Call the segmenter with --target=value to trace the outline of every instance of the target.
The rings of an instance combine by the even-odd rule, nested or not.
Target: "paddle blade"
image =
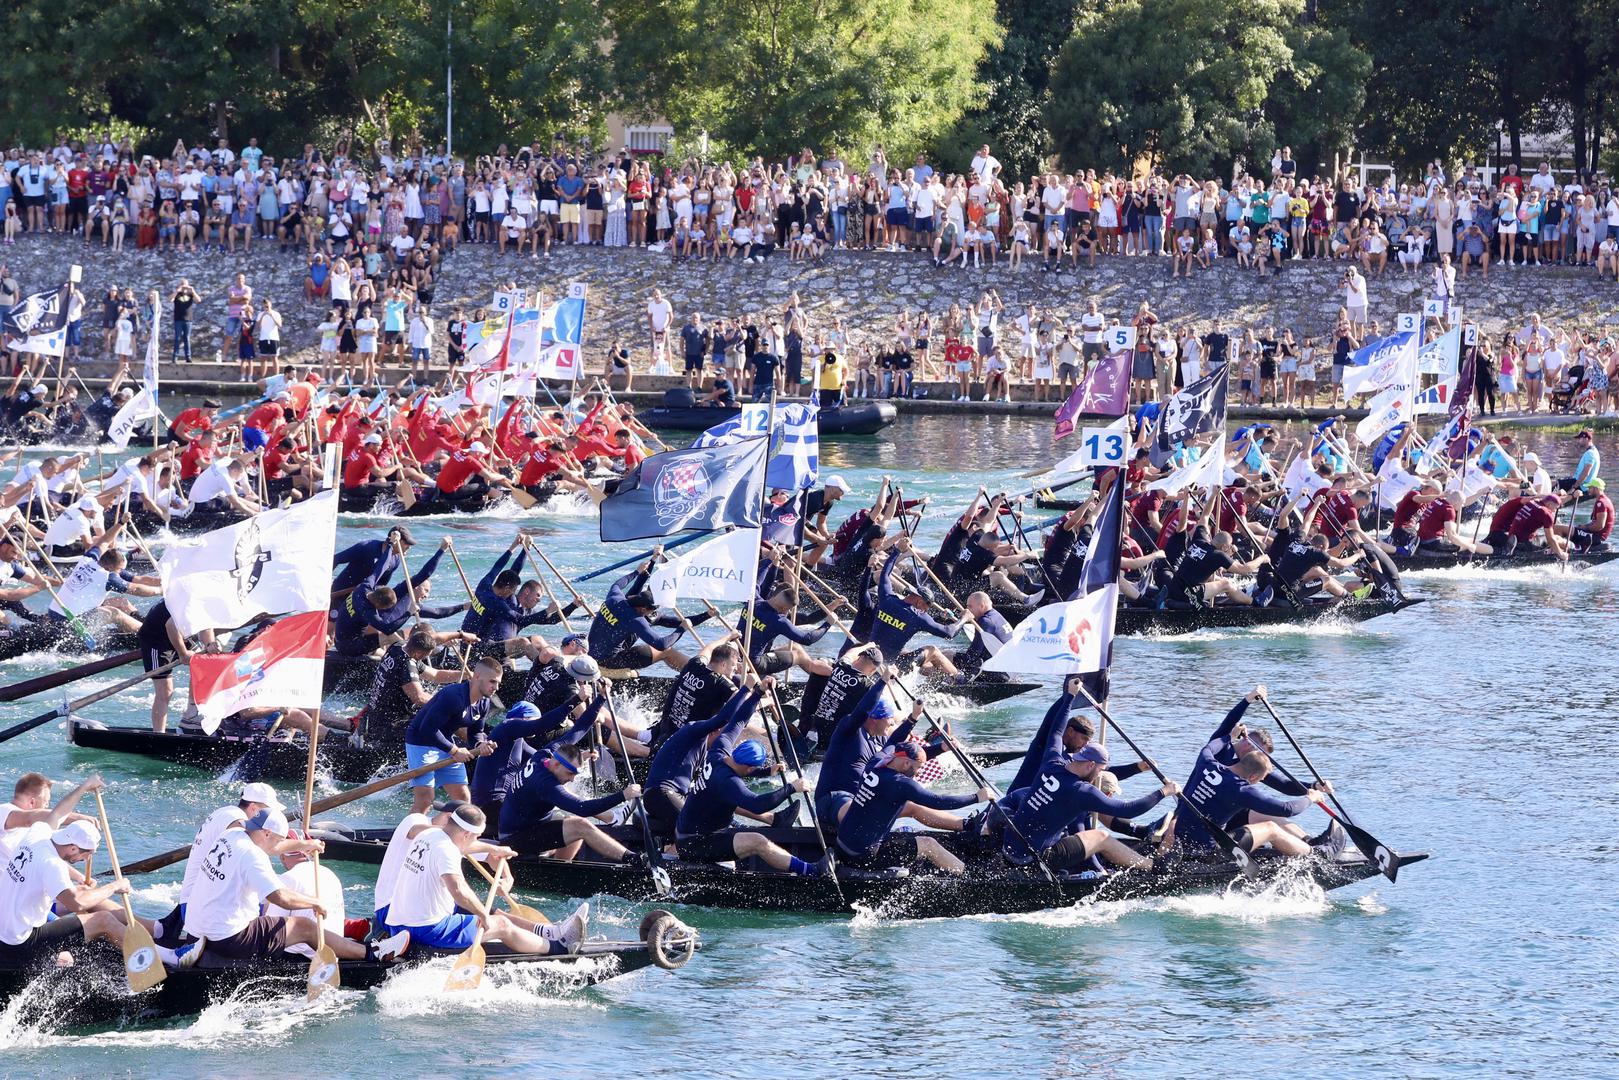
[[[161,984],[166,978],[167,972],[159,957],[151,934],[139,922],[132,922],[125,930],[123,945],[126,976],[131,993],[137,994]]]
[[[395,486],[395,494],[406,510],[412,508],[417,500],[415,489],[409,481],[399,481]]]
[[[1340,819],[1352,841],[1365,857],[1372,861],[1392,884],[1396,881],[1401,859],[1395,852],[1380,843],[1373,837],[1358,826],[1345,822]]]
[[[446,979],[444,986],[445,991],[462,991],[474,989],[481,983],[486,961],[485,952],[481,943],[477,943],[456,958],[454,967]]]
[[[512,499],[523,509],[529,509],[533,507],[537,504],[538,500],[533,496],[523,489],[513,487],[510,493]]]
[[[307,980],[308,1000],[314,1001],[327,990],[337,988],[341,981],[340,966],[334,951],[329,946],[323,945],[310,963]]]

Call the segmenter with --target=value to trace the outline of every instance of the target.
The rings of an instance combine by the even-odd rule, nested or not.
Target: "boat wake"
[[[1237,639],[1297,637],[1336,638],[1355,636],[1380,636],[1384,633],[1371,622],[1336,619],[1328,617],[1310,623],[1294,624],[1286,623],[1227,629],[1211,628],[1185,633],[1150,632],[1136,636],[1139,640],[1189,644]]]
[[[1483,565],[1466,565],[1443,568],[1401,571],[1402,580],[1414,579],[1435,582],[1458,582],[1477,581],[1527,583],[1549,583],[1572,579],[1590,579],[1596,577],[1601,567],[1580,563],[1577,556],[1565,567],[1560,563],[1550,563],[1531,567],[1493,568]]]
[[[122,1048],[158,1047],[205,1051],[229,1048],[237,1050],[257,1042],[272,1044],[282,1043],[290,1032],[306,1024],[351,1010],[366,996],[360,991],[337,989],[310,1003],[302,992],[267,996],[264,986],[252,979],[234,988],[229,996],[211,1004],[184,1027],[165,1026],[62,1035],[56,1020],[83,991],[83,982],[68,982],[44,973],[17,994],[0,1014],[0,1048],[10,1052],[67,1046],[98,1046]],[[108,971],[106,978],[117,985],[109,992],[122,992],[123,975]]]
[[[598,957],[558,970],[535,964],[489,965],[477,989],[445,991],[444,983],[453,966],[453,956],[404,969],[392,975],[375,993],[377,1006],[381,1013],[389,1017],[464,1016],[468,1007],[479,1011],[498,1010],[500,1015],[509,1015],[515,1010],[556,1004],[559,1000],[617,969],[617,957]],[[595,1007],[582,998],[569,1003]]]

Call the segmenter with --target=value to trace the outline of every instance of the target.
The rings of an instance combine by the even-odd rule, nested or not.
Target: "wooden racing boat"
[[[886,401],[856,401],[838,408],[823,408],[818,415],[820,436],[871,435],[895,422],[898,414],[894,405]],[[651,428],[701,431],[740,415],[740,409],[690,404],[674,404],[680,398],[666,398],[665,404],[638,411],[637,419]],[[684,400],[689,402],[689,390]]]
[[[127,992],[121,954],[107,943],[70,947],[77,963],[67,968],[0,967],[0,996],[26,1024],[45,1023],[52,1029],[86,1027],[115,1028],[199,1013],[212,1004],[231,998],[304,1000],[309,960],[296,957],[247,963],[213,959],[206,952],[194,968],[169,971],[162,984],[136,996]],[[652,966],[677,971],[699,948],[696,934],[667,911],[653,910],[642,919],[640,940],[587,939],[575,955],[543,956],[510,953],[497,943],[486,944],[486,979],[532,979],[533,990],[547,994],[574,991]],[[455,955],[449,952],[412,947],[400,961],[390,964],[367,960],[339,960],[343,989],[368,991],[383,984],[394,971]]]
[[[19,624],[0,632],[0,660],[8,660],[31,652],[52,651],[74,656],[90,655],[91,651],[67,623],[32,622]],[[137,647],[134,634],[113,633],[96,640],[95,652],[125,653]]]
[[[888,918],[932,918],[1028,912],[1071,905],[1091,898],[1119,900],[1220,890],[1233,885],[1255,889],[1303,874],[1325,889],[1336,889],[1381,874],[1380,868],[1351,849],[1339,862],[1310,857],[1254,856],[1261,874],[1247,880],[1231,861],[1177,860],[1148,872],[1062,874],[1055,886],[1035,868],[971,869],[961,877],[921,870],[867,873],[840,866],[836,885],[830,878],[811,878],[776,872],[664,860],[676,902],[703,906],[812,913],[846,914],[860,908]],[[635,900],[657,898],[657,888],[646,868],[581,859],[567,862],[539,856],[521,856],[509,862],[519,884],[555,895],[587,897],[605,893]],[[317,822],[312,834],[326,841],[325,858],[379,864],[391,835],[390,829],[349,831]],[[820,847],[809,827],[759,830],[803,858],[819,858]],[[1401,866],[1427,859],[1426,853],[1398,855]],[[618,835],[638,848],[639,835],[626,828]]]
[[[1560,565],[1562,561],[1553,554],[1541,548],[1529,548],[1521,544],[1511,555],[1481,556],[1468,553],[1395,555],[1390,557],[1402,573],[1426,570],[1452,569],[1462,567],[1496,570],[1541,568]],[[1619,549],[1584,553],[1571,553],[1568,561],[1571,567],[1592,567],[1606,564],[1619,558]]]
[[[69,719],[67,732],[70,744],[84,749],[130,754],[216,772],[241,764],[235,771],[244,779],[296,779],[304,776],[307,762],[307,743],[301,739],[197,733],[173,730],[157,733],[147,727],[111,726],[75,717]],[[342,735],[324,731],[318,750],[318,766],[335,780],[350,784],[364,782],[391,765],[404,765],[403,745],[353,745]]]
[[[1116,632],[1121,635],[1157,634],[1162,635],[1184,634],[1206,629],[1238,629],[1261,626],[1308,625],[1325,621],[1361,622],[1396,612],[1423,602],[1420,598],[1381,599],[1376,597],[1360,600],[1351,598],[1337,603],[1307,603],[1301,608],[1279,601],[1265,607],[1222,604],[1192,608],[1160,608],[1123,604],[1118,608]],[[1033,610],[1027,605],[999,602],[996,609],[1014,625]]]

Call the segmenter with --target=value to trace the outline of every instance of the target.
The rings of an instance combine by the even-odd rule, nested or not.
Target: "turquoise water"
[[[1407,590],[1430,601],[1392,617],[1353,626],[1121,640],[1115,652],[1115,708],[1134,736],[1177,779],[1228,706],[1256,682],[1267,683],[1280,710],[1361,823],[1398,848],[1434,853],[1391,885],[1381,879],[1327,895],[1297,882],[1261,893],[1087,905],[1030,915],[952,920],[830,919],[677,908],[704,936],[706,950],[679,974],[648,971],[581,993],[494,978],[473,995],[443,995],[435,974],[405,975],[372,995],[344,992],[310,1009],[299,999],[220,1002],[203,1015],[154,1030],[87,1035],[58,1032],[13,1008],[0,1014],[5,1075],[187,1075],[233,1077],[303,1066],[336,1076],[459,1075],[811,1077],[1049,1075],[1175,1076],[1243,1071],[1315,1076],[1618,1075],[1616,897],[1613,754],[1619,731],[1619,662],[1613,656],[1615,569],[1595,571],[1435,572],[1411,576]],[[822,472],[841,471],[868,500],[884,471],[935,501],[921,535],[934,539],[981,482],[999,488],[1048,454],[1046,424],[1011,418],[907,418],[879,438],[822,446]],[[187,843],[199,819],[234,793],[207,773],[71,748],[56,724],[0,746],[0,779],[34,768],[65,781],[100,771],[125,861]],[[412,520],[421,553],[448,531],[475,578],[522,523],[546,525],[545,550],[571,575],[631,553],[596,543],[593,516]],[[1026,740],[1051,697],[1034,694],[951,716],[972,744]],[[389,793],[325,816],[389,826],[409,807],[406,795]],[[633,934],[642,909],[612,897],[594,897],[597,930]],[[135,905],[149,915],[172,906],[180,868],[141,881]],[[143,722],[150,697],[141,689],[87,710],[105,722]],[[369,906],[369,870],[338,864],[351,913]],[[0,683],[52,670],[60,660],[38,655],[0,664]],[[1567,468],[1564,436],[1530,435],[1555,476]],[[0,707],[0,727],[50,707],[38,699]],[[339,543],[373,532],[380,521],[344,518]],[[435,582],[440,598],[461,593],[451,566]],[[558,913],[568,901],[528,893],[523,898]],[[118,680],[115,671],[75,688],[76,695]]]

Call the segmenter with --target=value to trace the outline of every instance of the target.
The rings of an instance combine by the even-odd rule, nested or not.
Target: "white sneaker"
[[[551,939],[564,946],[570,955],[578,953],[585,937],[591,905],[587,902],[580,905],[573,913],[560,923],[556,937]]]
[[[375,944],[374,953],[376,959],[384,963],[391,962],[404,954],[410,945],[410,933],[406,930],[402,930]]]

